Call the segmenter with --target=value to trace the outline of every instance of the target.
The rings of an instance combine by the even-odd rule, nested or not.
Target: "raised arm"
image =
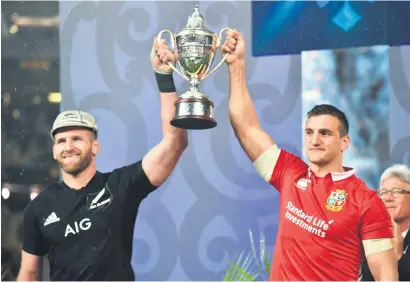
[[[223,51],[230,54],[226,60],[229,68],[230,84],[230,93],[229,108],[230,120],[236,136],[245,152],[253,163],[260,155],[271,148],[275,144],[273,140],[261,127],[247,86],[246,79],[245,48],[245,42],[242,36],[239,32],[227,32],[227,38],[222,48]]]
[[[157,42],[155,38],[151,55],[151,59],[160,92],[162,126],[163,136],[162,141],[147,153],[142,160],[142,166],[144,171],[151,183],[156,186],[160,186],[167,179],[174,169],[180,157],[187,146],[187,135],[186,130],[173,127],[170,123],[174,115],[174,104],[178,97],[173,83],[172,70],[167,64],[170,61],[175,62],[176,57],[168,48],[165,41]]]

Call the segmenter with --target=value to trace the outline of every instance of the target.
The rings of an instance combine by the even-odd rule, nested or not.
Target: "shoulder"
[[[355,173],[347,178],[345,184],[350,193],[355,194],[357,198],[362,200],[366,198],[370,198],[377,197],[377,191],[370,189],[364,181],[356,176]]]
[[[278,178],[274,176],[282,175],[282,173],[285,169],[288,173],[296,170],[307,170],[308,168],[307,164],[303,162],[303,160],[294,154],[282,148],[279,148],[275,143],[267,150],[258,157],[253,163],[253,164],[260,176],[261,176],[268,182],[272,180],[272,178]]]
[[[114,180],[114,179],[118,181],[125,180],[136,177],[143,173],[142,160],[138,160],[138,161],[118,167],[109,172],[105,173],[102,173],[103,177],[107,179]]]
[[[50,201],[55,200],[61,192],[61,188],[59,183],[51,183],[47,188],[42,191],[27,205],[26,210],[30,210],[34,212],[40,211],[45,207],[50,205]]]
[[[108,177],[114,174],[120,174],[129,171],[137,170],[138,169],[142,169],[142,160],[138,160],[138,161],[124,165],[121,166],[116,168],[109,172],[102,174]]]
[[[359,207],[360,213],[362,217],[376,216],[381,221],[384,219],[388,219],[389,217],[387,210],[383,201],[378,195],[378,190],[370,189],[364,181],[356,177],[354,181],[351,188],[351,193],[355,195],[354,197]]]
[[[152,186],[149,181],[143,167],[142,160],[140,160],[135,162],[115,169],[111,172],[105,174],[107,181],[121,183],[127,185],[135,186],[136,184],[141,185],[145,185]]]
[[[355,193],[363,200],[367,200],[372,201],[376,199],[379,199],[377,191],[369,188],[367,184],[361,179],[356,177],[354,177],[354,179],[352,183],[354,185],[353,189],[355,189]]]

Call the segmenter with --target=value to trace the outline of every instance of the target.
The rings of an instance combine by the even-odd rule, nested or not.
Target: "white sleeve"
[[[260,155],[253,163],[254,166],[258,173],[265,181],[269,182],[278,159],[281,151],[278,146],[275,144],[272,146]]]

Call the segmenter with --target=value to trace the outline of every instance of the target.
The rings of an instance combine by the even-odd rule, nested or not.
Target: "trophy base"
[[[202,95],[198,95],[198,93],[191,95],[193,93],[187,93],[182,95],[175,104],[175,116],[171,123],[172,126],[179,128],[191,130],[200,130],[214,128],[217,124],[213,117],[214,111],[214,106],[213,102],[209,100],[206,96]]]
[[[192,130],[201,130],[208,129],[216,127],[217,124],[215,120],[202,116],[184,116],[186,117],[181,117],[175,118],[171,121],[171,125],[178,128]]]

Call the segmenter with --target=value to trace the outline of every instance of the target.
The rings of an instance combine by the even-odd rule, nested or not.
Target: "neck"
[[[337,162],[335,161],[326,165],[319,165],[311,163],[310,164],[309,166],[312,172],[318,177],[323,177],[327,175],[328,173],[337,172],[344,172],[344,168],[343,167],[342,162]]]
[[[407,218],[401,221],[397,222],[396,222],[398,226],[399,230],[401,233],[405,231],[410,228],[410,217],[407,217]]]
[[[78,190],[84,187],[88,184],[95,174],[96,172],[96,167],[95,163],[91,163],[87,168],[80,173],[76,175],[74,175],[68,174],[63,171],[62,170],[62,175],[64,183],[69,187],[72,189]]]

